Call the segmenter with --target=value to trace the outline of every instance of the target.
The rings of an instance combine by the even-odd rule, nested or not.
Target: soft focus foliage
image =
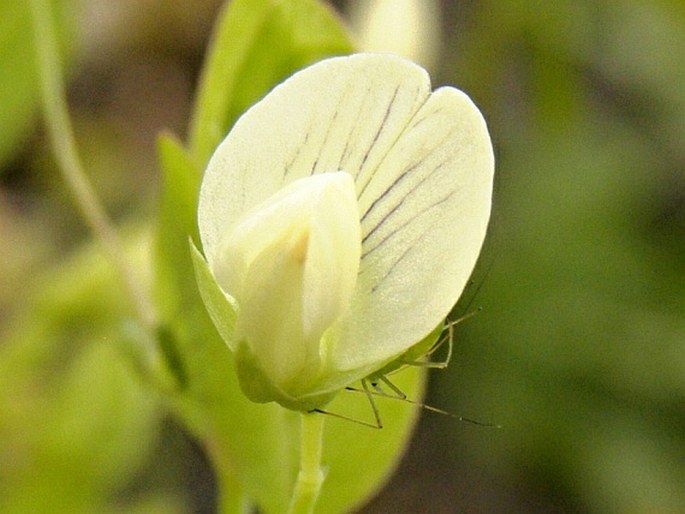
[[[495,142],[498,173],[491,234],[472,286],[465,292],[483,312],[458,326],[452,367],[432,373],[429,402],[464,416],[504,424],[502,431],[473,426],[425,413],[409,453],[395,479],[368,508],[368,512],[464,511],[679,512],[685,507],[685,230],[685,65],[685,7],[677,0],[580,0],[543,4],[531,0],[458,2],[442,1],[443,42],[433,82],[454,84],[468,92],[484,112]],[[138,337],[108,266],[88,242],[52,166],[37,122],[26,107],[14,109],[1,133],[0,235],[5,243],[0,261],[0,512],[213,512],[213,472],[162,409],[127,359]],[[143,267],[149,260],[149,235],[161,182],[154,168],[156,134],[165,127],[183,136],[191,98],[216,2],[200,0],[180,9],[167,0],[118,3],[119,29],[82,42],[72,60],[70,97],[84,159],[112,213],[126,226],[131,253]],[[182,366],[170,331],[163,356],[171,375],[157,377],[167,392],[186,387],[187,394],[171,408],[190,417],[196,413],[188,399],[202,397],[211,405],[217,391],[193,379],[225,350],[204,320],[199,333],[210,342]],[[386,427],[381,433],[331,420],[326,438],[377,449],[401,415],[413,416],[407,405],[379,401]],[[393,454],[366,460],[361,446],[355,463],[347,459],[342,446],[329,448],[330,483],[338,483],[333,474],[373,473],[387,465]],[[179,234],[157,239],[158,248],[188,248],[187,201],[179,197],[163,206],[163,217],[179,220]],[[189,155],[171,139],[163,140],[159,152],[180,167],[197,170],[210,142],[199,143]],[[292,66],[256,64],[241,69],[248,75],[267,69],[274,77],[255,79],[255,91],[231,109],[235,116]],[[321,500],[328,512],[337,512],[379,477],[368,477],[347,489],[324,489]],[[30,95],[23,68],[1,59],[3,85],[15,76],[9,91],[21,106]],[[258,63],[286,53],[283,26],[274,21],[262,25],[270,43]],[[360,394],[356,404],[329,407],[365,419],[369,408]],[[188,291],[187,286],[170,279],[156,282],[160,298],[175,298],[165,291]],[[263,426],[257,413],[245,421],[250,430],[277,430],[288,424]],[[161,310],[166,319],[174,319],[184,304],[172,299]],[[260,449],[255,445],[237,457],[248,463]],[[91,14],[111,1],[87,1]],[[97,27],[90,18],[77,18],[79,27]],[[191,263],[166,262],[166,271]],[[2,10],[16,8],[21,2],[5,1]],[[225,428],[229,421],[217,416],[212,421]],[[292,458],[288,448],[280,447],[282,459]],[[230,453],[241,448],[209,447]]]

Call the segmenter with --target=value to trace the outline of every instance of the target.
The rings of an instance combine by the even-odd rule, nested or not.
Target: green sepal
[[[309,411],[323,406],[335,396],[335,392],[312,396],[302,399],[295,398],[285,393],[273,385],[261,368],[257,360],[247,345],[236,340],[234,335],[237,312],[236,308],[217,283],[205,259],[191,240],[190,248],[200,294],[210,316],[220,336],[233,352],[237,375],[242,392],[252,401],[258,403],[264,403],[275,401],[287,409],[301,411]]]
[[[195,271],[195,276],[201,297],[210,317],[223,341],[227,344],[230,349],[235,352],[238,350],[238,344],[234,340],[234,333],[237,314],[237,307],[233,305],[229,299],[221,289],[217,283],[205,259],[195,245],[192,240],[189,241],[192,260]]]
[[[237,375],[241,389],[246,396],[251,400],[258,403],[276,402],[287,409],[306,412],[322,408],[333,399],[337,392],[329,393],[301,398],[295,398],[285,393],[273,385],[261,368],[254,355],[245,344],[240,344],[237,351],[234,355]]]

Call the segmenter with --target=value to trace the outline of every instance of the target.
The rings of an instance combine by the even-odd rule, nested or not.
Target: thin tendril
[[[128,261],[119,238],[97,196],[85,172],[77,152],[71,123],[69,118],[65,96],[65,87],[60,67],[55,33],[52,21],[50,0],[31,0],[31,6],[37,64],[40,79],[44,117],[50,139],[62,176],[86,223],[102,246],[108,258],[117,270],[132,305],[140,322],[149,334],[153,330],[155,319],[154,309]]]

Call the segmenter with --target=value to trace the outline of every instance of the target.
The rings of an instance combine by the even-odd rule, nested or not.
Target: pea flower
[[[288,408],[306,411],[322,406],[344,387],[385,367],[425,337],[444,319],[460,295],[477,260],[490,216],[494,161],[490,139],[483,117],[466,94],[446,86],[432,92],[429,77],[422,68],[404,59],[385,54],[360,54],[324,60],[293,75],[246,112],[211,157],[202,182],[198,210],[199,229],[205,258],[194,248],[193,254],[200,292],[214,323],[233,354],[242,390],[253,402],[275,401]]]

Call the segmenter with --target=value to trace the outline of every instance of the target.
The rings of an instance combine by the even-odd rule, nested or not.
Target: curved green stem
[[[152,305],[136,277],[127,259],[121,243],[92,186],[85,173],[77,152],[72,128],[67,109],[64,81],[61,73],[50,0],[30,0],[38,71],[40,78],[44,115],[49,137],[63,177],[87,224],[101,244],[110,260],[117,269],[132,304],[140,321],[149,332],[153,329],[155,316]]]
[[[314,512],[314,508],[324,479],[324,474],[321,468],[322,443],[324,416],[316,413],[302,413],[300,468],[288,511],[291,514],[310,514]]]

